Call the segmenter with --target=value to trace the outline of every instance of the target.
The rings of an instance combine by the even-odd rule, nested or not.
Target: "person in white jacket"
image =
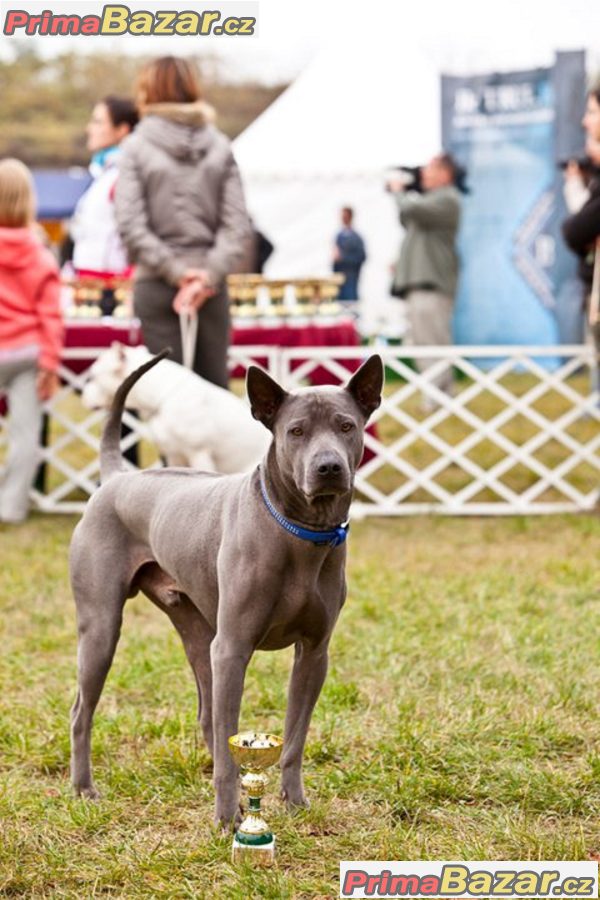
[[[131,99],[107,96],[94,107],[87,129],[87,146],[92,154],[90,170],[93,179],[89,187],[78,202],[70,228],[73,245],[73,266],[77,276],[95,278],[105,281],[108,288],[115,277],[128,277],[131,273],[126,251],[120,238],[116,222],[114,207],[114,197],[118,171],[118,161],[121,151],[121,143],[134,129],[138,121],[137,108]]]

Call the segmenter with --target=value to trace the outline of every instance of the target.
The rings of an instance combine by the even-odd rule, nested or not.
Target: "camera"
[[[561,170],[565,170],[569,164],[574,163],[578,166],[583,176],[590,176],[595,173],[597,168],[591,159],[587,156],[575,157],[577,156],[557,162],[557,167]]]
[[[423,191],[421,176],[421,167],[401,166],[390,167],[386,181],[385,189],[390,192],[390,182],[395,181],[399,181],[403,184],[404,188],[422,193]]]
[[[422,180],[422,166],[408,166],[400,165],[389,168],[386,180],[385,189],[390,192],[390,183],[396,181],[400,181],[405,189],[421,193],[425,192]],[[467,170],[450,157],[453,173],[453,183],[460,192],[465,195],[470,193],[470,189],[466,183],[467,175]]]

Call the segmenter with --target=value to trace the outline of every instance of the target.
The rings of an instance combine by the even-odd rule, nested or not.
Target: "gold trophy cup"
[[[273,864],[275,856],[275,837],[261,815],[261,800],[266,790],[268,778],[264,771],[278,762],[282,751],[283,741],[280,737],[270,734],[250,732],[243,732],[229,738],[229,748],[235,762],[240,766],[242,773],[241,785],[248,795],[249,801],[248,812],[233,839],[232,856],[233,863],[245,861],[258,866],[269,866]]]

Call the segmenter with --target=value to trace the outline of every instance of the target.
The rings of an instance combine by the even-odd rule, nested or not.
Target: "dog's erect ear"
[[[352,396],[366,419],[378,408],[381,402],[381,395],[383,386],[384,370],[382,360],[379,355],[373,355],[367,359],[349,381],[345,388]]]
[[[113,341],[111,345],[111,351],[115,354],[116,360],[120,368],[124,368],[127,361],[127,350],[126,346],[122,343],[118,341]]]
[[[272,378],[261,369],[255,366],[250,366],[247,371],[246,384],[247,392],[253,417],[263,423],[268,429],[272,429],[277,414],[287,394]]]

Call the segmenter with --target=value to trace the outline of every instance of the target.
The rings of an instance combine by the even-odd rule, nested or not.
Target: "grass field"
[[[121,641],[96,718],[92,755],[103,799],[95,804],[72,798],[68,783],[68,714],[75,687],[75,624],[67,580],[66,550],[74,519],[37,516],[20,528],[1,530],[2,564],[0,575],[0,896],[36,898],[332,898],[338,895],[338,864],[341,859],[583,859],[600,857],[599,574],[597,561],[600,520],[593,517],[489,520],[421,519],[356,523],[350,536],[349,599],[332,642],[331,670],[309,733],[305,771],[312,809],[290,817],[277,799],[276,776],[266,809],[280,844],[277,868],[259,875],[229,864],[230,839],[212,830],[211,762],[195,732],[196,698],[190,669],[169,621],[142,596],[128,602]],[[282,731],[290,652],[257,655],[248,672],[241,725]]]

